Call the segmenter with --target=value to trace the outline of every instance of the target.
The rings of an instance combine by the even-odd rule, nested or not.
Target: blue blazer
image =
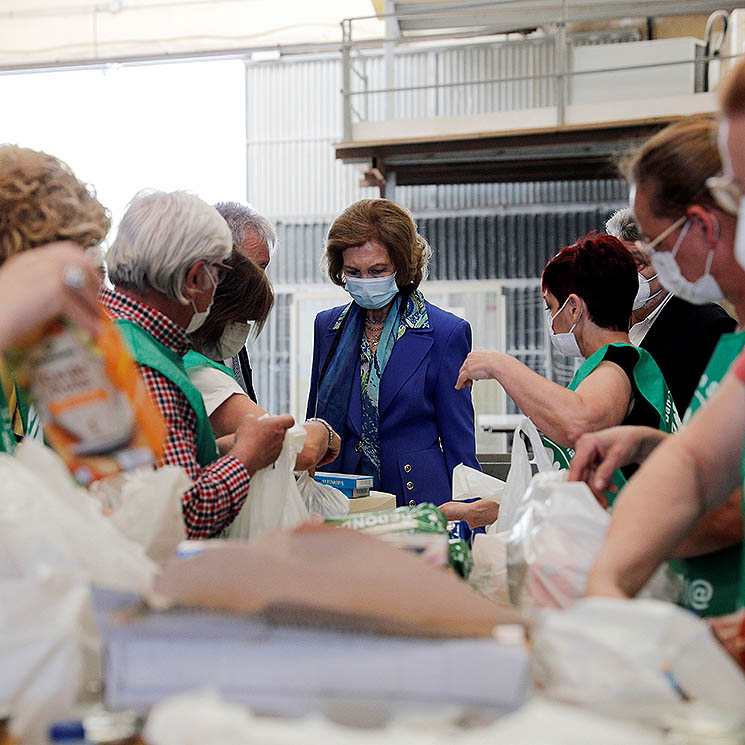
[[[469,387],[458,391],[454,388],[460,367],[471,348],[471,328],[466,321],[427,302],[429,328],[409,328],[395,344],[381,380],[379,397],[381,464],[381,490],[396,494],[398,506],[424,502],[439,504],[451,500],[452,469],[461,462],[480,470],[475,451],[474,413]],[[361,459],[361,375],[357,367],[358,382],[352,385],[347,412],[340,456],[322,470],[353,474],[358,473]],[[315,416],[318,377],[336,333],[333,328],[345,305],[320,312],[315,318],[313,358],[307,416]]]

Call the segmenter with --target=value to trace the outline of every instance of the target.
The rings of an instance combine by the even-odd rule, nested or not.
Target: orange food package
[[[139,371],[114,323],[101,310],[100,329],[95,339],[89,332],[66,320],[55,321],[45,328],[42,335],[14,355],[14,366],[18,380],[33,402],[44,425],[45,440],[63,459],[77,481],[83,485],[136,467],[157,463],[163,455],[167,433],[166,425],[158,408],[151,398]]]

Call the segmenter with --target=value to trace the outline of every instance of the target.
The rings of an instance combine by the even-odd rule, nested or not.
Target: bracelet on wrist
[[[330,448],[332,444],[333,440],[334,431],[330,424],[325,420],[321,418],[313,417],[306,420],[306,422],[318,422],[322,424],[327,428],[328,432],[328,442],[327,446]]]

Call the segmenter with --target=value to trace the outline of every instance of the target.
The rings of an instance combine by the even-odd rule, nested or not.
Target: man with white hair
[[[632,210],[627,208],[617,211],[606,223],[606,232],[622,241],[630,251],[636,264],[639,277],[639,289],[633,307],[629,337],[633,344],[648,351],[658,365],[669,388],[677,409],[681,414],[686,411],[700,379],[722,334],[734,331],[737,322],[719,305],[715,303],[695,305],[676,297],[662,286],[648,256],[636,246],[643,238]]]
[[[187,335],[201,326],[209,311],[217,285],[228,268],[223,262],[233,250],[229,228],[219,214],[195,195],[180,191],[169,193],[148,191],[138,193],[128,206],[107,256],[108,274],[116,290],[102,289],[99,297],[110,316],[115,319],[136,360],[150,392],[163,415],[169,431],[163,463],[183,466],[194,484],[184,495],[182,505],[187,534],[191,538],[206,538],[217,535],[232,522],[246,499],[250,477],[257,471],[275,461],[281,451],[285,430],[294,423],[291,416],[271,417],[259,420],[248,415],[237,428],[233,447],[226,456],[220,457],[200,393],[190,382],[181,359],[191,346]]]
[[[259,213],[250,205],[246,205],[236,202],[219,202],[213,206],[226,221],[231,232],[233,243],[236,249],[265,271],[276,248],[277,238],[275,230],[271,222]],[[239,384],[251,399],[257,403],[257,398],[253,384],[252,369],[245,345],[238,355],[225,362],[233,371]]]

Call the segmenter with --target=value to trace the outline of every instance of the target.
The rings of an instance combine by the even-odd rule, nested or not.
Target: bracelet
[[[306,422],[318,422],[322,424],[327,428],[328,432],[328,447],[330,448],[332,444],[333,440],[334,431],[330,424],[325,420],[321,418],[313,417],[306,420]]]

